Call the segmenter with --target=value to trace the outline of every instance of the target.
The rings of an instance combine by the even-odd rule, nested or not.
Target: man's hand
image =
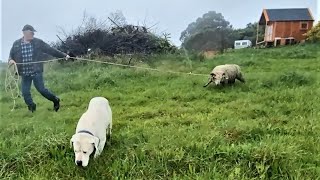
[[[15,61],[11,59],[12,60],[9,60],[8,64],[11,65],[17,63]]]

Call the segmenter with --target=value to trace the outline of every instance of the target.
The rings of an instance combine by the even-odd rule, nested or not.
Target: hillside
[[[320,149],[320,82],[320,44],[314,44],[270,49],[246,49],[224,54],[203,62],[196,60],[188,61],[186,57],[163,56],[148,60],[145,64],[137,63],[137,65],[167,70],[208,74],[215,65],[227,63],[238,63],[242,68],[247,84],[237,82],[235,86],[226,88],[202,87],[207,81],[207,77],[163,73],[117,67],[90,63],[86,65],[78,62],[63,65],[52,63],[47,65],[45,76],[47,87],[62,98],[62,107],[58,113],[52,112],[52,104],[46,100],[32,87],[32,94],[38,106],[35,113],[29,113],[22,99],[18,101],[16,111],[10,112],[12,101],[9,95],[4,92],[4,70],[1,75],[0,107],[1,111],[0,130],[0,177],[10,179],[163,179],[317,179],[320,175],[319,161]],[[112,147],[106,147],[99,158],[90,162],[86,169],[75,167],[73,151],[70,147],[70,139],[74,132],[78,119],[85,110],[90,99],[95,96],[103,96],[109,99],[113,113],[113,128]]]

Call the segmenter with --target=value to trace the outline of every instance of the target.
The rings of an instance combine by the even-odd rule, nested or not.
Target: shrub
[[[317,25],[313,27],[310,31],[307,32],[306,37],[307,35],[307,40],[313,42],[320,42],[320,20]]]

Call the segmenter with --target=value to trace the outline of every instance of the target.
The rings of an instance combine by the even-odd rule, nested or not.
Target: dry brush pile
[[[141,54],[148,55],[152,54],[173,53],[178,49],[170,42],[170,35],[164,33],[160,36],[153,32],[151,27],[142,26],[116,22],[118,20],[109,18],[104,21],[98,21],[97,19],[84,17],[83,22],[77,29],[70,33],[66,33],[62,28],[63,39],[59,37],[60,41],[54,44],[55,47],[65,52],[70,52],[72,55],[77,56],[87,55],[89,53],[112,57],[118,54]],[[110,21],[109,26],[106,21]]]

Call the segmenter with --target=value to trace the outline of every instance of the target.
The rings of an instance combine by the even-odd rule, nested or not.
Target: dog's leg
[[[110,142],[111,138],[111,129],[110,127],[112,126],[108,125],[107,131],[106,138],[102,139],[100,139],[100,142],[98,148],[100,153],[101,152],[102,152],[105,146],[106,142],[109,144],[107,145],[111,145],[111,140]]]
[[[106,141],[106,139],[101,139],[98,147],[100,153],[103,151]],[[101,154],[99,154],[99,155],[100,155]]]
[[[111,146],[111,133],[112,135],[111,129],[112,131],[111,125],[108,126],[107,135],[107,141],[109,146]]]
[[[96,151],[94,155],[94,158],[98,158],[96,157],[100,156],[101,152],[102,152],[100,146],[100,145],[102,141],[101,140],[99,144],[97,148],[96,146]]]
[[[99,153],[95,153],[94,156],[94,158],[96,158],[101,154]],[[100,151],[99,149],[98,151]]]

